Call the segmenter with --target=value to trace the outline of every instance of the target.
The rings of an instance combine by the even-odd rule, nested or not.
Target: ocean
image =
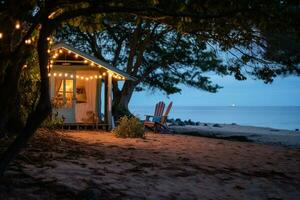
[[[224,123],[228,124],[235,123],[239,125],[248,125],[262,127],[268,127],[280,129],[286,129],[291,130],[300,129],[300,106],[256,106],[258,107],[250,106],[184,106],[173,106],[173,107],[168,117],[174,119],[179,118],[182,120],[186,120],[190,119],[195,122],[216,123]],[[132,113],[142,119],[144,119],[146,114],[154,114],[154,106],[131,106],[130,109]]]

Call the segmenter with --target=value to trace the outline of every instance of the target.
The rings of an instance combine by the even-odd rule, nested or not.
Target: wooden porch
[[[64,130],[106,130],[106,131],[110,130],[111,127],[110,126],[108,123],[65,123],[60,127]]]

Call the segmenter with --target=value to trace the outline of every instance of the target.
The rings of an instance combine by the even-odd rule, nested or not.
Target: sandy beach
[[[192,136],[172,134],[160,134],[146,133],[146,139],[126,139],[116,138],[112,133],[88,131],[53,132],[45,130],[40,130],[26,150],[11,167],[2,182],[0,188],[0,199],[14,199],[21,196],[25,199],[161,199],[267,199],[281,199],[298,200],[300,196],[300,150],[276,145],[268,145]]]
[[[205,136],[209,137],[229,139],[235,140],[250,141],[257,143],[268,144],[272,144],[286,146],[291,147],[300,148],[300,132],[296,131],[277,129],[266,127],[246,126],[234,124],[219,124],[207,123],[203,123],[198,126],[184,125],[186,126],[170,126],[171,129],[176,133],[184,134]]]

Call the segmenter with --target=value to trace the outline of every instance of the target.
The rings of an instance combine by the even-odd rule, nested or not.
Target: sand
[[[47,199],[71,199],[75,198],[98,199],[195,199],[231,199],[292,199],[296,200],[300,199],[300,149],[271,145],[267,145],[191,136],[168,134],[160,134],[146,133],[146,139],[125,139],[117,138],[110,133],[104,132],[82,131],[58,132],[58,139],[51,136],[44,136],[33,141],[30,146],[7,174],[8,177],[14,177],[14,182],[27,180],[26,186],[22,184],[17,184],[8,191],[5,187],[0,190],[3,197],[22,195],[22,199],[39,199],[47,197]],[[20,168],[24,175],[20,175]]]
[[[256,143],[269,144],[283,145],[284,146],[300,148],[300,132],[296,131],[277,129],[265,127],[245,126],[233,124],[219,124],[206,123],[206,125],[202,124],[198,126],[193,126],[189,125],[183,126],[171,126],[170,128],[176,132],[182,134],[193,134],[205,136],[230,139],[231,138],[242,139],[252,141]]]

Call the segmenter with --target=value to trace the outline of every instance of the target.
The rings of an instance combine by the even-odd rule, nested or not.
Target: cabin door
[[[75,118],[77,123],[91,123],[96,122],[96,118],[97,114],[96,109],[96,94],[97,80],[95,79],[91,79],[87,80],[80,77],[89,77],[95,75],[95,72],[76,72],[76,73],[79,77],[76,81],[76,95],[75,114]]]

